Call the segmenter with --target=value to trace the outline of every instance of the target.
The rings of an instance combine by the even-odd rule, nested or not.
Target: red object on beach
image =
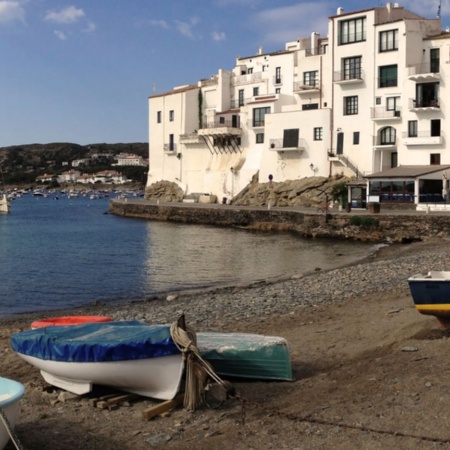
[[[39,320],[35,321],[31,324],[31,328],[34,329],[50,326],[60,326],[77,325],[86,323],[101,322],[108,322],[112,321],[112,318],[107,316],[66,316],[64,317],[60,317],[44,319]]]

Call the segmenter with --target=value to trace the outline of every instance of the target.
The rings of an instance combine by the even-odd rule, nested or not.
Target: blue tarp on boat
[[[152,358],[179,354],[180,350],[176,346],[171,338],[169,325],[151,325],[138,321],[122,321],[118,322],[94,323],[66,326],[52,326],[16,333],[11,336],[11,343],[13,350],[19,353],[41,359],[66,362],[94,362],[125,361]]]

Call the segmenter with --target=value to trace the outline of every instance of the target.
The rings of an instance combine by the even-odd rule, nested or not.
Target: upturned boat
[[[418,312],[422,314],[435,316],[444,328],[450,328],[450,271],[430,271],[425,274],[417,274],[408,278],[408,282],[411,294],[415,305]]]
[[[10,437],[14,438],[13,431],[19,412],[20,406],[20,402],[25,392],[25,387],[19,382],[6,378],[0,377],[0,449],[3,449],[9,441]]]

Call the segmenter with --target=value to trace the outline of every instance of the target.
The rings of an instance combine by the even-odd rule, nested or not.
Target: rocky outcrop
[[[350,179],[339,177],[328,178],[324,177],[309,177],[298,180],[294,180],[277,183],[258,183],[258,175],[256,174],[248,186],[232,199],[230,203],[236,206],[264,206],[268,205],[285,207],[294,206],[312,206],[317,205],[325,201],[326,193],[330,194],[331,190],[336,183],[348,182]],[[166,181],[160,181],[146,188],[145,198],[149,200],[160,200],[160,202],[178,202],[183,200],[183,194],[180,188],[174,183]]]
[[[175,183],[167,181],[161,181],[154,183],[145,189],[145,199],[150,200],[155,200],[161,202],[181,202],[183,199],[183,190]]]

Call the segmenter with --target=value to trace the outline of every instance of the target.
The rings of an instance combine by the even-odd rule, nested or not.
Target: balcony
[[[168,154],[176,154],[177,149],[177,145],[174,143],[168,143],[164,144],[164,152]]]
[[[389,139],[383,138],[383,137],[379,135],[380,136],[374,136],[373,139],[373,146],[375,149],[382,150],[392,150],[397,148],[397,141],[395,137],[396,136],[390,136]]]
[[[205,124],[203,124],[202,128],[198,130],[198,135],[203,136],[241,136],[242,131],[238,123],[234,121],[228,120],[219,120],[217,121],[208,122]]]
[[[261,82],[263,81],[262,76],[262,72],[257,72],[259,73],[254,73],[241,75],[232,77],[231,80],[232,84],[236,86],[241,85],[249,84],[257,82]]]
[[[338,71],[334,72],[333,77],[333,81],[338,84],[350,84],[361,83],[364,81],[365,75],[363,70],[353,70],[351,71]]]
[[[271,151],[283,152],[287,151],[288,152],[300,152],[300,153],[304,151],[306,147],[306,142],[304,138],[298,138],[298,143],[296,147],[284,147],[283,139],[271,139],[269,143],[269,147]]]
[[[319,93],[320,91],[320,84],[318,79],[314,79],[316,80],[311,80],[307,83],[299,81],[295,82],[294,83],[293,89],[294,93],[297,93],[301,95],[304,94],[312,94]]]
[[[404,132],[402,136],[403,138],[403,144],[407,146],[413,146],[434,145],[438,145],[443,144],[444,140],[443,138],[442,131],[437,135],[436,135],[430,131],[421,131],[416,133],[416,135],[412,136],[407,133],[409,132]]]
[[[439,64],[435,63],[422,63],[424,64],[419,64],[408,67],[408,78],[409,80],[422,82],[427,81],[427,82],[434,81],[439,81],[441,77],[440,74],[440,69]]]
[[[439,111],[440,109],[439,101],[437,100],[414,99],[410,99],[409,105],[409,109],[412,111],[428,111],[426,110],[435,111]]]
[[[401,108],[397,108],[396,110],[388,110],[387,111],[385,107],[375,107],[371,108],[371,119],[377,121],[397,121],[401,120]]]
[[[273,79],[273,84],[276,86],[282,85],[283,80],[282,75],[278,75],[280,76],[274,76]]]
[[[200,141],[198,133],[191,133],[189,134],[182,134],[179,136],[179,140],[181,144],[182,143],[186,145],[191,144],[198,144]]]

